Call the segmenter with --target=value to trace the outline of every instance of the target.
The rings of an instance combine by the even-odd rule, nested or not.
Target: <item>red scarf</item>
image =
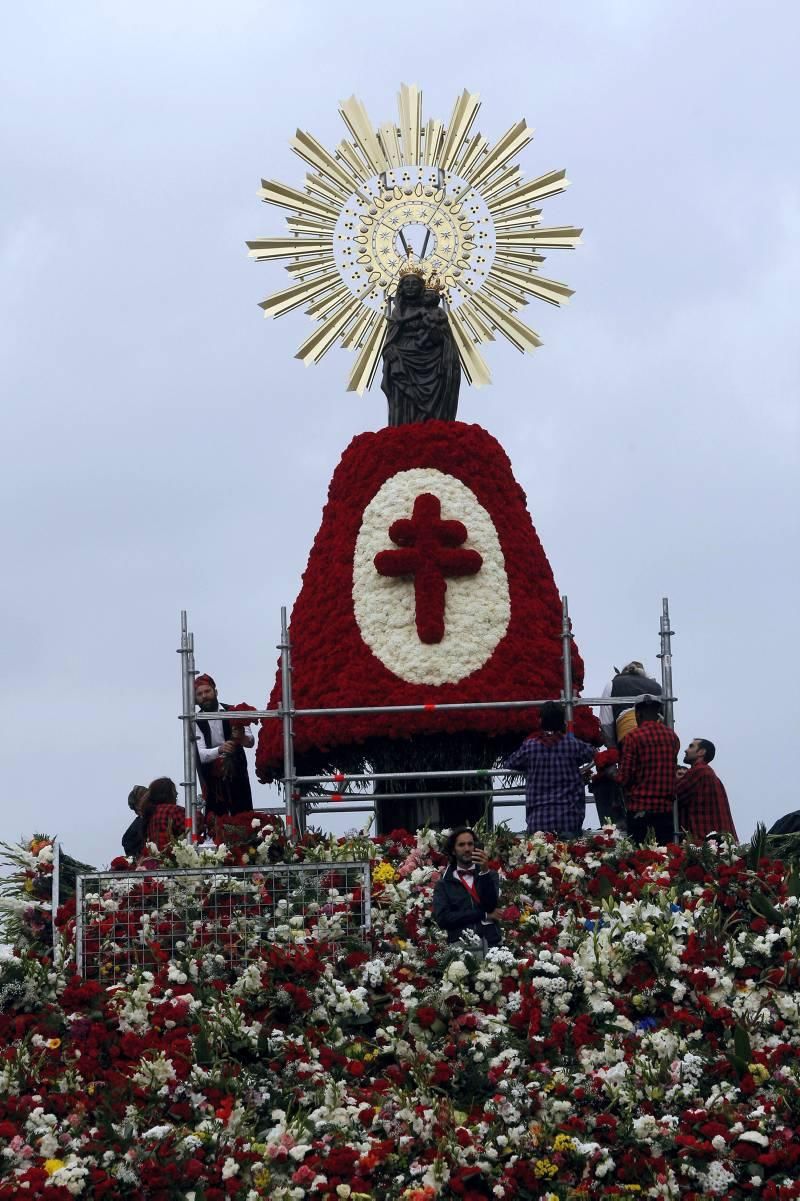
[[[469,882],[460,875],[461,869],[456,869],[455,875],[457,880],[462,884],[469,893],[475,902],[480,906],[481,902],[480,898],[474,886],[474,884]]]

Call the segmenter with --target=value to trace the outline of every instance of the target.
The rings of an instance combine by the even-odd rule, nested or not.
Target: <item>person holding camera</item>
[[[478,843],[473,830],[466,826],[458,826],[450,834],[445,847],[451,861],[435,887],[433,897],[433,919],[447,934],[449,943],[458,942],[468,930],[482,940],[484,950],[501,944],[502,936],[498,923],[499,881],[497,873],[489,869],[487,853]]]

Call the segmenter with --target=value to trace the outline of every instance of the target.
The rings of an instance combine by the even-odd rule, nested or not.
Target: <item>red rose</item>
[[[420,1006],[416,1012],[416,1020],[417,1024],[426,1029],[430,1028],[439,1016],[436,1010],[430,1006]]]

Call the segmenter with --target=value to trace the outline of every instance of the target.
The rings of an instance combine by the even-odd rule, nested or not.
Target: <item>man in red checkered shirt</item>
[[[694,738],[684,753],[684,762],[691,766],[676,783],[681,826],[688,830],[693,840],[700,841],[713,832],[728,833],[737,838],[736,832],[725,788],[709,764],[715,755],[715,746],[710,740]]]
[[[649,828],[653,830],[658,844],[663,845],[674,840],[673,806],[676,788],[677,755],[681,745],[676,734],[661,722],[661,708],[657,699],[650,696],[636,706],[637,727],[627,734],[623,742],[617,782],[623,789],[626,797],[628,834],[637,842],[644,842]]]

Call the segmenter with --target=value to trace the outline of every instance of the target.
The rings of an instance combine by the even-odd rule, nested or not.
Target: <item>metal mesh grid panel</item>
[[[135,967],[156,971],[171,959],[182,961],[214,959],[220,971],[235,971],[260,956],[265,943],[289,945],[309,937],[330,942],[364,938],[370,927],[370,863],[354,861],[256,867],[224,867],[83,874],[76,879],[76,968],[80,975],[110,984],[122,980]]]

